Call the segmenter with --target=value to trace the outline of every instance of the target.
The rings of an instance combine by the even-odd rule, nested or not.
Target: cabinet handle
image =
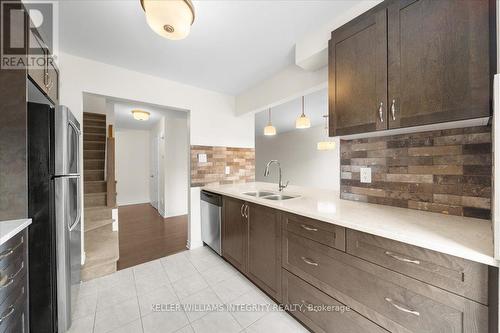
[[[384,122],[383,115],[383,102],[380,102],[380,104],[378,110],[380,122]]]
[[[306,263],[312,266],[319,266],[319,264],[310,259],[305,257],[301,257],[302,260]]]
[[[396,105],[395,107],[396,100],[394,99],[393,98],[391,106],[391,110],[392,120],[395,121],[396,119],[396,114],[395,116],[396,110]]]
[[[6,258],[12,254],[19,246],[23,244],[23,239],[21,239],[21,241],[15,246],[4,251],[5,252],[0,253],[0,260],[2,260]]]
[[[420,316],[420,313],[417,311],[408,309],[395,303],[391,298],[385,297],[385,301],[387,302],[397,309],[403,312],[411,314],[416,316]]]
[[[240,209],[240,213],[243,218],[245,216],[243,210],[245,206],[245,204],[243,204]]]
[[[314,305],[309,302],[305,301],[306,300],[301,300],[301,303],[307,308],[302,311],[308,311],[308,309],[313,309],[313,307]]]
[[[15,311],[15,307],[12,305],[7,309],[9,309],[8,312],[0,317],[0,324],[11,315]]]
[[[249,214],[249,206],[247,205],[245,205],[244,215],[246,219],[247,218],[248,220]]]
[[[301,227],[306,230],[308,231],[312,231],[317,232],[318,230],[318,229],[310,227],[306,225],[302,224]]]
[[[418,265],[420,265],[421,262],[418,260],[406,258],[400,256],[394,253],[389,251],[385,251],[385,254],[390,257],[399,261],[407,263],[412,263]]]

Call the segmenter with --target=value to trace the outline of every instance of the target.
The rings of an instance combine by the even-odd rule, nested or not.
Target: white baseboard
[[[197,248],[198,248],[203,246],[203,242],[200,240],[201,241],[191,242],[189,239],[187,242],[187,248],[191,250]]]

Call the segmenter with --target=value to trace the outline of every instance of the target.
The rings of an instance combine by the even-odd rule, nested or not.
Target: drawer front
[[[389,332],[349,308],[319,290],[296,276],[283,269],[283,295],[284,299],[283,303],[290,306],[291,313],[313,331],[319,333],[338,332],[340,326],[343,333],[385,333]],[[323,311],[317,306],[330,306],[332,311]]]
[[[398,272],[482,303],[488,305],[488,266],[459,258],[384,238],[352,230],[347,230],[347,252],[353,255]]]
[[[284,228],[288,231],[295,233],[306,238],[311,239],[323,244],[345,252],[345,228],[331,224],[291,214],[284,214]]]
[[[14,332],[18,333],[28,331],[26,326],[27,322],[27,286],[26,275],[23,275],[13,283],[13,289],[8,296],[0,305],[0,332]],[[19,330],[19,326],[21,326],[21,330]]]
[[[0,246],[0,281],[2,277],[2,270],[10,265],[15,261],[23,257],[25,252],[26,240],[25,233],[21,232]]]
[[[480,304],[376,265],[288,232],[284,241],[283,258],[283,264],[285,268],[376,323],[392,332],[424,332],[431,333],[452,332],[483,333],[488,331],[488,308]]]
[[[27,269],[26,268],[25,261],[21,258],[20,258],[4,269],[0,273],[0,303],[4,301],[11,294],[15,291],[16,288],[20,288],[19,285],[20,281],[25,278]]]

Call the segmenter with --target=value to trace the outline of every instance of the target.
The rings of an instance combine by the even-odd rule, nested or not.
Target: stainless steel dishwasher
[[[206,191],[201,191],[200,197],[201,201],[201,229],[202,241],[220,255],[221,255],[221,222],[222,200],[222,196]]]

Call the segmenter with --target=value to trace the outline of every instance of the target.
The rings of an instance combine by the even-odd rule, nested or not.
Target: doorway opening
[[[99,222],[99,217],[91,212],[96,209],[90,200],[85,201],[85,221],[84,249],[87,256],[85,266],[90,273],[86,280],[166,256],[186,249],[188,231],[189,209],[189,165],[190,161],[189,124],[189,111],[95,94],[84,93],[84,113],[95,118],[99,117],[113,137],[114,143],[113,151],[107,147],[101,153],[102,162],[98,163],[105,177],[109,175],[108,169],[114,170],[116,200],[114,207],[107,207],[104,201],[97,206],[102,210],[109,209],[110,213],[103,214],[110,223]],[[90,197],[96,194],[86,193],[91,187],[93,170],[87,170],[84,176],[85,195]],[[142,116],[136,119],[133,110],[143,111]],[[90,143],[85,141],[85,127],[84,129],[84,146],[92,148]],[[95,269],[96,263],[92,258],[99,258],[99,269]],[[103,257],[108,265],[103,269]],[[89,132],[87,138],[95,138]],[[112,161],[107,157],[114,155]],[[95,164],[85,162],[90,166]]]

